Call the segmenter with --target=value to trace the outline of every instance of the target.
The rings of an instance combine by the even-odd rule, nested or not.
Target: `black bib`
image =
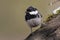
[[[39,17],[39,15],[38,14],[34,15],[27,14],[26,13],[25,18],[26,21],[34,18]]]

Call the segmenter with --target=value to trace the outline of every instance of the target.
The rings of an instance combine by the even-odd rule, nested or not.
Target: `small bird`
[[[41,27],[41,21],[42,17],[41,13],[38,12],[37,8],[35,8],[31,6],[27,8],[25,14],[26,12],[25,19],[25,20],[30,27],[31,29],[31,34],[32,32],[32,28],[37,27],[39,24]]]

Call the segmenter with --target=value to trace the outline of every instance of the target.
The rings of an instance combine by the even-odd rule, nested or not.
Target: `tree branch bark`
[[[57,16],[55,14],[54,17],[50,21],[46,22],[46,25],[42,28],[37,29],[36,31],[30,34],[25,40],[60,40],[60,27],[59,27],[60,26],[60,14],[58,15]],[[55,17],[56,16],[56,17]]]

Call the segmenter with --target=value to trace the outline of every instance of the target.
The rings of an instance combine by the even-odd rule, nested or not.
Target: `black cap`
[[[37,10],[37,9],[31,6],[27,8],[27,12],[28,10],[29,12]]]

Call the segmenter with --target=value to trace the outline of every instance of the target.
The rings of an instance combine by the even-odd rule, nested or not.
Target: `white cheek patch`
[[[29,12],[29,14],[34,15],[38,14],[38,11],[31,11],[33,12]]]

